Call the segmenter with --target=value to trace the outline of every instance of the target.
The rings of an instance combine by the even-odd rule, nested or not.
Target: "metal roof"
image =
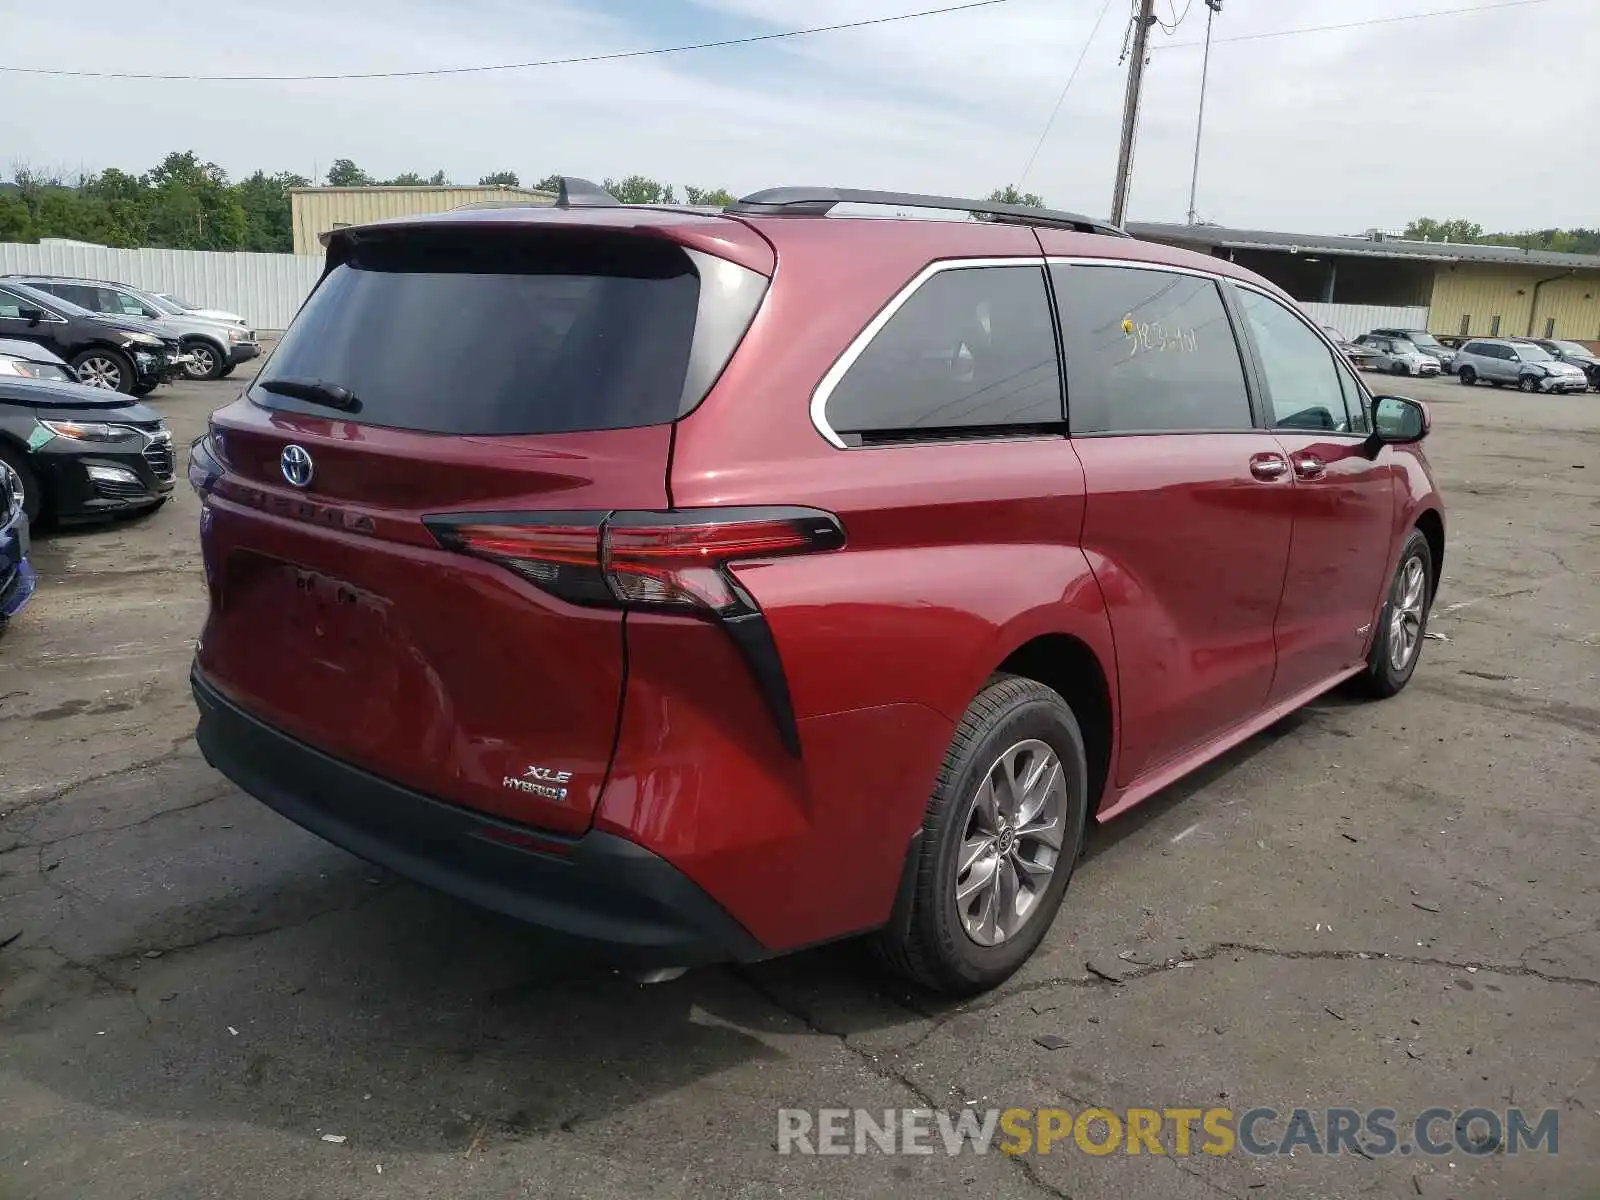
[[[1137,238],[1182,246],[1288,252],[1308,252],[1451,263],[1496,264],[1514,266],[1545,266],[1600,271],[1600,255],[1576,254],[1456,242],[1417,241],[1390,237],[1344,236],[1290,233],[1230,228],[1221,226],[1155,222],[1128,222],[1126,228]]]

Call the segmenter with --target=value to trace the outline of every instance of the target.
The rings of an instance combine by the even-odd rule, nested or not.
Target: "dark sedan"
[[[175,461],[170,431],[157,411],[113,392],[78,384],[0,374],[0,462],[7,464],[20,481],[24,509],[31,521],[50,520],[69,523],[151,510],[166,501],[175,483]]]

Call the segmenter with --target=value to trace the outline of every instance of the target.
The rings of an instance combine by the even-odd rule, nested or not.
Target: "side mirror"
[[[1380,396],[1375,398],[1373,412],[1373,441],[1379,445],[1403,445],[1421,442],[1431,430],[1431,420],[1427,408],[1419,401],[1396,396]]]
[[[44,318],[44,311],[37,307],[27,306],[19,308],[18,314],[21,319],[25,320],[31,325],[38,325]]]

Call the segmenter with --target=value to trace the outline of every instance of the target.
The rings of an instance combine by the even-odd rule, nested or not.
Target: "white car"
[[[1440,372],[1439,359],[1423,353],[1412,341],[1368,333],[1356,338],[1356,344],[1368,348],[1376,354],[1373,369],[1400,375],[1437,376]]]
[[[149,293],[170,308],[170,315],[183,314],[200,319],[242,326],[247,324],[245,318],[238,314],[221,310],[196,306],[180,297],[169,293]]]

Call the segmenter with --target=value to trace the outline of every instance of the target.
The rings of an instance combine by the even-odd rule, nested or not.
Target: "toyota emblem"
[[[280,457],[280,466],[282,474],[291,485],[300,488],[309,487],[314,473],[314,464],[309,452],[302,446],[295,444],[289,444],[283,450]]]

